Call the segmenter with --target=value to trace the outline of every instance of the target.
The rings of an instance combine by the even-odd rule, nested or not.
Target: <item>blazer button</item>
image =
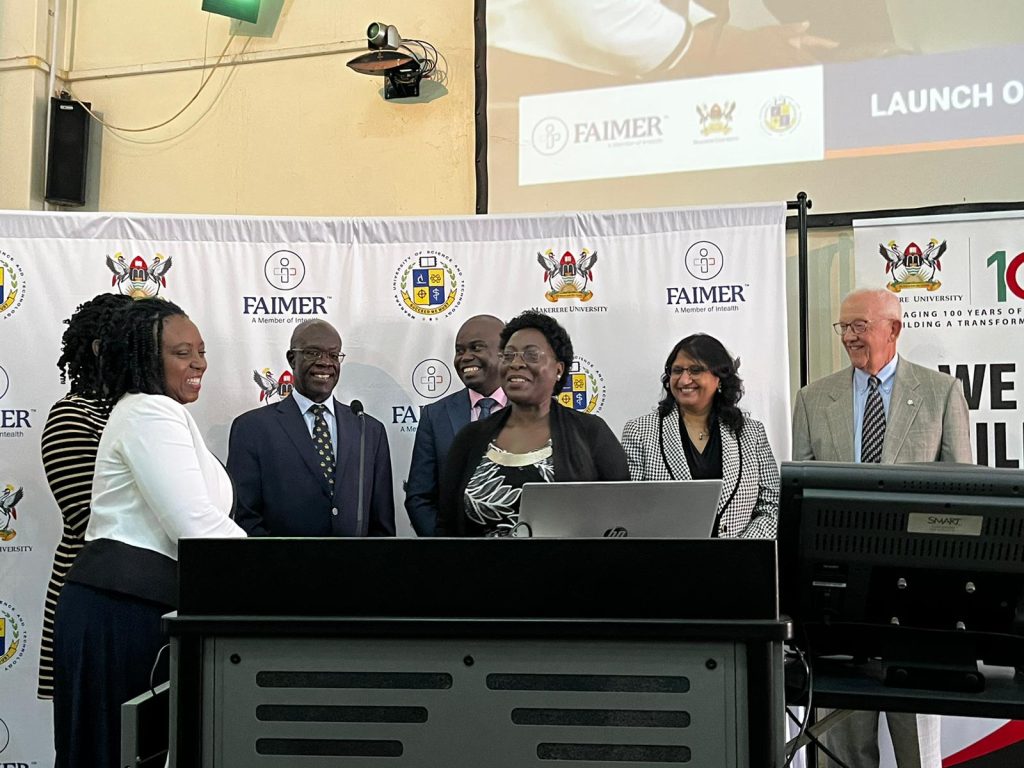
[[[335,508],[332,508],[331,512],[333,516],[337,516],[338,514],[338,510],[335,506]]]
[[[721,532],[723,533],[727,533],[728,531],[728,526],[726,525],[722,525],[721,528]]]

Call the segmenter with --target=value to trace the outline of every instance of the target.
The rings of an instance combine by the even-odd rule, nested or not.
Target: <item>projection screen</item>
[[[985,200],[1013,200],[1021,196],[1014,178],[1024,159],[1024,3],[1019,0],[511,0],[486,0],[487,178],[490,211],[569,210],[785,199],[806,187],[820,210],[860,210]]]

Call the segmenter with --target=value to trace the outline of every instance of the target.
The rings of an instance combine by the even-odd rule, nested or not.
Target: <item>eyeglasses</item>
[[[499,360],[506,364],[512,364],[517,356],[521,357],[524,363],[529,364],[535,364],[539,362],[546,353],[542,350],[535,347],[529,347],[521,351],[503,351],[498,354]]]
[[[300,354],[305,362],[312,363],[324,358],[328,361],[336,362],[340,364],[347,355],[341,352],[331,352],[314,348],[296,348],[288,351]]]
[[[865,332],[872,321],[860,320],[856,320],[850,323],[837,322],[832,326],[837,335],[843,336],[847,330],[851,330],[856,334],[861,334]]]
[[[670,370],[671,376],[679,376],[684,373],[688,374],[691,379],[695,379],[708,372],[709,368],[702,366],[673,366]]]

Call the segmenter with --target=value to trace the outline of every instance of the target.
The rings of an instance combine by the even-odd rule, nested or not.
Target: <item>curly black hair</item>
[[[104,329],[118,313],[133,301],[132,297],[105,292],[79,305],[71,317],[63,321],[68,326],[61,337],[61,354],[56,364],[60,372],[61,385],[70,382],[69,391],[72,395],[94,399],[102,399],[102,389],[98,359],[92,345],[103,336]]]
[[[533,310],[526,310],[508,322],[501,331],[500,337],[500,348],[503,350],[514,333],[524,329],[534,329],[542,333],[554,352],[556,359],[563,364],[563,373],[560,379],[554,385],[553,395],[557,395],[562,389],[572,367],[574,358],[573,345],[568,333],[557,321],[550,316]]]
[[[667,357],[661,379],[664,395],[658,406],[658,413],[664,418],[677,405],[669,387],[672,366],[680,351],[707,367],[711,373],[719,378],[719,388],[712,401],[712,413],[738,437],[742,431],[744,415],[737,405],[744,393],[743,383],[738,374],[740,359],[732,357],[721,342],[714,337],[703,333],[698,333],[686,337],[678,342]]]
[[[164,394],[166,389],[161,354],[164,320],[174,316],[187,316],[180,306],[161,298],[137,299],[121,311],[116,323],[110,324],[100,342],[100,364],[101,376],[107,398],[115,402],[128,393]]]

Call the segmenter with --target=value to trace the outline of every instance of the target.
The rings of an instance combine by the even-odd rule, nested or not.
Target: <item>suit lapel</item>
[[[924,393],[920,389],[920,382],[910,364],[901,360],[897,365],[892,393],[881,460],[882,463],[895,463],[896,458],[919,411],[925,405],[922,401]]]
[[[284,400],[275,407],[282,429],[293,444],[298,454],[307,468],[316,478],[325,494],[330,495],[330,487],[319,464],[319,458],[314,451],[311,437],[302,414],[296,401],[289,397]]]
[[[463,389],[459,396],[450,398],[445,401],[445,406],[453,437],[464,427],[470,423],[471,415],[471,402],[468,389]]]
[[[731,430],[719,421],[720,438],[722,449],[722,489],[716,511],[721,512],[724,505],[728,502],[733,490],[736,486],[740,467],[740,448],[738,439]]]
[[[848,377],[843,377],[841,386],[829,394],[833,401],[827,406],[826,415],[832,438],[836,461],[855,462],[854,451],[853,414],[853,372],[851,367]]]
[[[664,449],[663,461],[667,461],[672,473],[677,480],[691,480],[692,478],[681,440],[679,409],[673,407],[662,421],[663,432],[662,436]]]

